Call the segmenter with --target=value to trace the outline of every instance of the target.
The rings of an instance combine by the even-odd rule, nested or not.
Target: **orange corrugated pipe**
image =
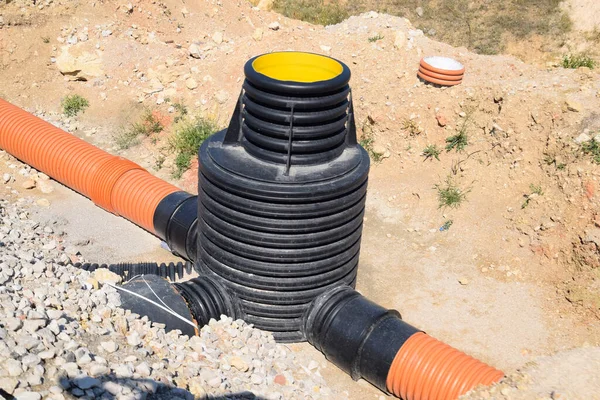
[[[431,337],[423,332],[416,332],[405,342],[397,353],[388,372],[386,384],[388,391],[405,400],[424,400],[428,399],[445,400],[454,400],[479,385],[490,385],[502,379],[504,375],[502,371],[496,369],[450,346]]]
[[[5,101],[0,98],[0,147],[22,161],[91,199],[94,203],[110,212],[123,217],[155,234],[153,223],[154,213],[159,203],[169,194],[180,191],[180,189],[152,175],[135,163],[120,157],[112,155],[48,123]]]

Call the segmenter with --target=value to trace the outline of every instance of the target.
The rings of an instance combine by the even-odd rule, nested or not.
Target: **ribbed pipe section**
[[[206,325],[212,319],[219,320],[221,315],[225,315],[234,319],[243,318],[243,314],[236,297],[231,295],[223,285],[218,280],[208,276],[201,276],[182,283],[173,284],[186,302],[190,310],[195,321],[199,327]]]
[[[92,272],[98,269],[107,269],[116,274],[122,277],[124,281],[129,280],[138,275],[156,275],[168,279],[172,282],[183,278],[185,274],[191,274],[194,265],[190,262],[165,263],[147,262],[139,262],[135,263],[100,264],[96,263],[75,263],[74,266],[87,271]]]
[[[503,378],[504,373],[444,343],[437,340],[422,332],[418,332],[413,335],[405,342],[396,355],[387,375],[387,390],[405,400],[424,400],[428,399],[441,400],[454,400],[479,385],[490,385]]]
[[[155,232],[153,225],[154,211],[162,199],[169,194],[178,191],[178,188],[153,176],[137,164],[120,157],[114,156],[36,117],[5,101],[0,98],[0,147],[19,159],[89,198],[95,203],[106,210],[126,218],[151,232]]]

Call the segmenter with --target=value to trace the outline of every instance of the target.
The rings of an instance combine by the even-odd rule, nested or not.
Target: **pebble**
[[[271,23],[268,26],[269,29],[276,31],[280,29],[280,25],[279,22],[276,21]]]
[[[113,341],[108,341],[106,342],[101,342],[100,345],[102,349],[108,353],[113,353],[119,349],[118,344]]]
[[[20,393],[15,396],[15,400],[39,400],[42,398],[41,394],[34,392],[29,391],[25,391]]]
[[[36,182],[32,179],[26,179],[21,185],[21,187],[28,190],[32,189],[36,187]]]

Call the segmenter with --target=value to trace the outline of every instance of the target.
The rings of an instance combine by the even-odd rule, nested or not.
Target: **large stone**
[[[101,52],[92,48],[86,43],[80,43],[73,46],[62,46],[61,53],[56,59],[56,65],[60,73],[72,80],[86,80],[104,75]]]

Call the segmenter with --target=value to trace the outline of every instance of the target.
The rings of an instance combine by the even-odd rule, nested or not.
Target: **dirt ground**
[[[119,151],[114,136],[137,120],[146,107],[162,115],[167,122],[175,115],[168,110],[176,102],[185,102],[191,114],[214,118],[223,126],[227,124],[241,86],[244,62],[254,55],[275,50],[300,50],[328,54],[348,64],[352,71],[353,98],[362,136],[373,138],[372,150],[382,155],[382,160],[372,165],[357,288],[372,300],[401,312],[405,320],[436,337],[511,374],[540,357],[584,346],[600,346],[600,226],[598,184],[600,169],[576,142],[600,134],[600,76],[591,69],[537,68],[508,56],[481,56],[428,39],[403,19],[369,12],[332,27],[317,27],[259,10],[243,1],[153,2],[142,0],[130,4],[104,1],[37,2],[16,1],[0,7],[0,98],[59,122],[74,134],[108,151],[132,159],[155,174],[190,191],[196,191],[196,170],[188,171],[180,181],[172,178],[173,155],[168,152],[168,130],[129,149]],[[83,246],[80,257],[94,262],[174,259],[155,238],[126,221],[106,213],[81,196],[55,183],[56,190],[49,194],[23,189],[15,160],[0,154],[0,175],[9,171],[14,178],[3,186],[4,194],[49,201],[49,207],[36,205],[40,217],[57,222],[72,245]],[[447,89],[424,85],[415,75],[420,57],[437,54],[455,57],[467,67],[463,84]],[[340,395],[356,399],[378,399],[382,394],[364,381],[356,383],[321,357],[321,372]],[[465,151],[443,151],[439,159],[425,160],[421,153],[427,145],[446,146],[446,138],[462,130],[469,136]],[[457,208],[439,208],[437,185],[444,185],[447,178],[464,190],[467,199]],[[76,118],[67,118],[60,113],[60,99],[76,92],[89,100],[90,108]],[[60,73],[57,58],[88,52],[76,77]],[[589,393],[578,392],[566,398],[591,399]],[[302,344],[290,346],[298,351],[316,351]],[[384,38],[371,44],[367,39],[380,32]],[[197,58],[190,55],[190,45],[197,44]],[[159,169],[156,162],[165,155],[166,160]],[[576,353],[559,353],[563,360]],[[450,220],[450,229],[439,229]]]

